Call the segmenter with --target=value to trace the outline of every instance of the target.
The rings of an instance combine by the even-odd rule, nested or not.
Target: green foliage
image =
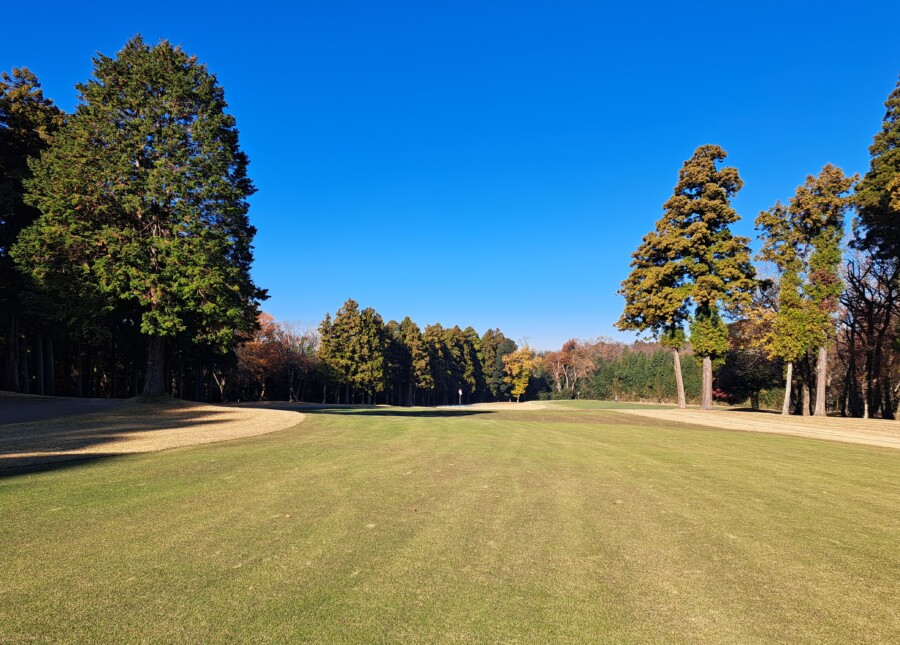
[[[82,103],[32,167],[34,177],[27,181],[27,202],[43,213],[14,251],[17,262],[34,280],[58,293],[77,278],[116,303],[131,306],[142,333],[149,338],[189,337],[193,342],[226,351],[255,327],[259,300],[266,296],[250,279],[254,230],[247,220],[248,198],[255,190],[246,174],[247,157],[239,148],[234,118],[225,112],[224,94],[213,75],[194,58],[165,41],[156,46],[148,46],[137,35],[113,58],[97,55],[93,79],[77,86]]]
[[[358,304],[352,299],[348,299],[338,311],[333,321],[328,314],[319,326],[320,340],[319,358],[329,366],[340,382],[370,393],[384,391],[387,363],[385,355],[388,347],[388,336],[381,316],[371,308],[360,310]]]
[[[498,329],[488,329],[481,337],[480,352],[483,376],[487,390],[494,400],[503,400],[507,398],[509,391],[509,384],[504,381],[504,368],[503,357],[517,350],[517,346],[515,342],[508,338]]]
[[[863,245],[885,258],[900,257],[900,80],[885,102],[886,111],[880,132],[876,134],[869,150],[871,157],[869,170],[856,187],[855,201],[859,214],[859,221],[864,230]]]
[[[809,175],[786,207],[778,201],[770,210],[761,213],[755,222],[764,243],[758,259],[772,263],[781,275],[777,309],[769,332],[764,341],[772,355],[793,362],[806,353],[808,349],[823,343],[834,331],[833,316],[838,307],[838,299],[843,287],[839,274],[844,216],[849,207],[848,193],[857,177],[846,177],[838,167],[827,164],[817,176]]]
[[[598,361],[596,369],[583,386],[578,395],[582,398],[605,400],[611,400],[617,397],[625,400],[643,400],[656,402],[677,401],[677,391],[675,378],[673,372],[673,356],[670,350],[659,349],[651,352],[640,352],[627,350],[616,358]],[[686,398],[691,399],[698,399],[700,390],[700,371],[695,361],[687,360],[682,363],[682,371],[685,384]]]
[[[699,309],[691,321],[691,346],[696,355],[700,357],[712,357],[714,361],[722,358],[729,348],[728,335],[728,329],[716,310]]]
[[[677,347],[683,338],[683,325],[688,319],[690,305],[694,304],[705,321],[696,329],[714,331],[720,305],[727,313],[735,313],[748,302],[754,285],[747,238],[732,236],[729,226],[740,218],[730,205],[730,199],[741,189],[742,183],[735,167],[717,168],[716,164],[727,155],[719,146],[700,146],[681,169],[673,196],[664,204],[664,214],[633,255],[632,270],[619,292],[626,300],[625,309],[616,326],[623,330],[648,331],[668,345]],[[693,338],[691,342],[711,351],[719,351],[718,333],[709,339]]]

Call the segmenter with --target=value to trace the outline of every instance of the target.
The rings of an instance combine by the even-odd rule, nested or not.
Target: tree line
[[[683,165],[672,197],[663,205],[664,214],[634,253],[630,273],[621,286],[626,305],[617,325],[621,329],[648,333],[671,350],[680,407],[685,406],[680,355],[688,344],[702,362],[701,408],[712,407],[714,370],[721,371],[729,354],[754,345],[760,358],[784,365],[782,413],[824,415],[829,407],[847,415],[894,417],[897,402],[900,325],[898,304],[900,241],[900,82],[886,101],[887,113],[870,149],[870,170],[862,177],[845,175],[841,169],[827,163],[817,175],[808,175],[792,197],[760,213],[755,222],[762,246],[755,259],[761,263],[760,275],[752,263],[748,238],[733,235],[729,227],[739,219],[730,202],[744,185],[735,167],[720,166],[727,153],[717,145],[701,145]],[[844,245],[847,214],[855,210],[850,244]],[[737,335],[730,331],[728,322],[741,324]],[[835,369],[840,373],[840,384],[832,383]]]
[[[371,307],[361,309],[355,300],[349,298],[334,315],[327,314],[317,328],[277,321],[265,312],[260,315],[258,329],[249,340],[237,349],[234,362],[228,369],[214,371],[219,400],[285,400],[343,404],[442,405],[518,399],[527,394],[534,396],[541,380],[535,377],[541,362],[529,346],[520,347],[498,329],[489,329],[480,335],[471,327],[445,327],[438,323],[427,325],[423,329],[408,317],[399,322],[392,320],[387,322]]]
[[[0,388],[38,394],[124,397],[165,392],[192,399],[277,398],[414,405],[511,399],[538,395],[671,397],[682,406],[695,395],[692,354],[698,359],[700,406],[771,390],[772,380],[781,380],[783,412],[894,417],[900,383],[900,82],[887,99],[885,117],[870,149],[871,165],[863,177],[848,176],[830,163],[755,219],[762,249],[752,258],[748,239],[730,232],[739,217],[730,203],[744,185],[736,168],[722,165],[727,153],[716,145],[701,145],[683,165],[661,218],[634,252],[631,270],[620,291],[626,302],[617,327],[648,334],[658,344],[615,349],[616,343],[569,341],[559,351],[536,354],[492,329],[479,336],[472,327],[417,326],[411,319],[384,322],[378,313],[351,300],[314,330],[272,320],[259,310],[267,295],[249,276],[255,230],[247,218],[248,199],[255,191],[222,88],[202,63],[164,40],[153,47],[136,35],[114,56],[97,55],[91,78],[76,86],[80,102],[70,115],[45,98],[36,75],[24,68],[0,76]],[[652,380],[662,350],[668,352],[675,386]],[[852,213],[852,235],[846,240],[845,228]]]
[[[1,388],[41,394],[124,396],[169,392],[185,398],[202,398],[218,368],[255,329],[260,303],[267,295],[250,278],[254,229],[247,219],[248,199],[255,189],[246,172],[248,161],[239,144],[237,129],[215,77],[195,58],[165,41],[151,47],[137,35],[114,57],[97,55],[92,77],[76,87],[80,100],[73,114],[66,114],[45,98],[35,74],[24,68],[0,76],[0,349],[4,360]]]

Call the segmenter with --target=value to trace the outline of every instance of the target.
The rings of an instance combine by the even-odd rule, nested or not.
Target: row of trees
[[[682,168],[673,195],[664,206],[664,215],[633,254],[632,270],[619,293],[625,297],[625,309],[617,324],[620,329],[649,333],[673,352],[679,406],[685,406],[679,351],[688,343],[702,361],[701,408],[712,407],[713,367],[721,367],[728,353],[752,345],[764,351],[766,360],[783,363],[785,371],[782,411],[825,415],[828,403],[829,365],[838,364],[844,377],[839,396],[832,395],[832,405],[845,414],[893,418],[896,399],[900,311],[898,307],[898,254],[900,250],[900,82],[888,99],[883,125],[869,150],[873,158],[865,177],[849,176],[829,163],[815,176],[809,175],[786,204],[779,201],[755,220],[763,246],[757,257],[772,274],[760,279],[750,261],[749,239],[732,235],[729,226],[739,219],[730,202],[743,185],[736,168],[718,166],[727,153],[716,145],[700,146]],[[849,245],[854,254],[844,260],[845,219],[852,208],[858,213]],[[726,320],[741,321],[739,334],[730,333]],[[829,360],[829,347],[840,348],[839,360]],[[794,394],[794,382],[799,383],[800,396]]]
[[[74,113],[65,114],[44,97],[36,76],[25,68],[3,74],[0,89],[0,342],[4,365],[1,388],[44,394],[119,396],[170,391],[184,397],[202,398],[215,373],[256,326],[260,301],[266,297],[249,276],[255,230],[248,222],[248,198],[255,190],[247,174],[248,159],[240,148],[234,118],[227,113],[223,90],[204,65],[167,41],[150,47],[137,35],[114,57],[97,55],[92,78],[76,86],[80,101]]]
[[[521,348],[498,329],[490,329],[480,336],[472,327],[428,325],[423,330],[407,316],[400,322],[386,321],[372,308],[361,309],[351,298],[332,316],[327,314],[316,330],[296,324],[276,322],[269,314],[261,313],[257,333],[237,350],[235,362],[230,368],[213,372],[220,399],[272,399],[337,403],[386,403],[398,405],[439,405],[517,399],[541,386],[533,376],[540,369],[539,360],[527,345]]]

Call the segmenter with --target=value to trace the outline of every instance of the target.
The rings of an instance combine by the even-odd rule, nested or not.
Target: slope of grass
[[[0,641],[51,642],[579,643],[584,642],[832,643],[900,642],[900,452],[769,435],[680,428],[606,411],[561,406],[524,414],[376,410],[315,412],[294,430],[237,441],[75,464],[67,468],[0,478]]]

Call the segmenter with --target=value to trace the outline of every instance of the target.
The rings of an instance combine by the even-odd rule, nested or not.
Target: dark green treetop
[[[863,226],[862,244],[886,258],[900,257],[900,82],[899,80],[885,103],[886,111],[881,128],[869,149],[871,156],[870,169],[856,186],[855,201],[859,214],[859,221]]]
[[[187,334],[196,342],[225,351],[256,325],[258,302],[266,296],[250,277],[254,228],[248,223],[248,198],[255,190],[247,174],[248,157],[240,150],[234,117],[227,113],[223,90],[206,67],[180,49],[165,41],[150,47],[137,35],[114,57],[97,55],[92,79],[78,86],[80,105],[40,159],[32,165],[34,177],[27,182],[27,201],[42,212],[29,238],[14,251],[20,265],[40,283],[58,260],[82,267],[83,278],[121,302],[129,302],[138,313],[141,332],[152,341]],[[152,359],[147,371],[156,373]]]

